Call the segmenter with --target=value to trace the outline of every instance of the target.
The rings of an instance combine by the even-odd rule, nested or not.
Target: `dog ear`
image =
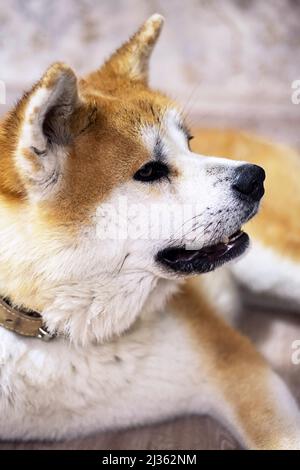
[[[160,14],[155,14],[150,17],[130,39],[114,53],[101,69],[103,73],[108,72],[109,74],[113,73],[114,75],[121,76],[134,80],[140,80],[147,83],[148,77],[148,71],[149,61],[153,48],[157,41],[165,19]]]
[[[25,94],[17,107],[16,112],[19,124],[16,158],[17,169],[26,186],[33,187],[39,191],[46,188],[50,189],[57,181],[67,154],[67,148],[72,142],[74,135],[74,114],[81,106],[77,85],[77,79],[73,71],[63,63],[56,63],[49,68],[41,79],[28,94]]]

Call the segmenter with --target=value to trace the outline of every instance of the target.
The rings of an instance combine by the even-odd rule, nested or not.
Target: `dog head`
[[[2,244],[5,249],[0,258],[7,261],[9,267],[3,278],[6,291],[17,303],[40,309],[47,305],[45,292],[54,291],[57,298],[57,288],[78,283],[91,282],[93,286],[102,279],[122,278],[127,285],[129,277],[134,286],[148,278],[149,289],[161,278],[171,278],[207,272],[241,254],[247,246],[249,237],[240,230],[243,224],[256,213],[263,191],[264,171],[257,166],[193,154],[190,145],[191,136],[178,105],[162,94],[150,89],[148,83],[148,65],[151,52],[162,26],[162,17],[154,14],[101,68],[84,79],[78,80],[73,71],[60,62],[50,67],[42,78],[7,117],[2,125],[0,137],[1,160]]]

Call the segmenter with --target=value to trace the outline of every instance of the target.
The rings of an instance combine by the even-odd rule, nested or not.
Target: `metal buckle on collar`
[[[37,338],[43,341],[47,342],[52,340],[56,336],[55,334],[51,334],[47,331],[45,327],[40,327],[38,331],[39,331]]]

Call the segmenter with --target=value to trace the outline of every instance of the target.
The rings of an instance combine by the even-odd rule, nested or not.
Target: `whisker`
[[[201,85],[201,83],[198,84],[193,87],[193,88],[186,101],[182,108],[182,112],[185,116],[186,115],[191,111],[187,109],[189,108],[189,107],[192,103],[192,99],[194,99],[196,94],[196,92],[197,94]]]

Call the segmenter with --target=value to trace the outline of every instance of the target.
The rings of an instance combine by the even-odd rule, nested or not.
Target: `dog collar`
[[[29,310],[20,310],[13,307],[7,299],[0,298],[0,326],[1,326],[22,336],[29,337],[33,337],[37,338],[41,340],[48,341],[52,339],[55,335],[50,334],[47,330],[43,323],[41,315],[37,312]]]

